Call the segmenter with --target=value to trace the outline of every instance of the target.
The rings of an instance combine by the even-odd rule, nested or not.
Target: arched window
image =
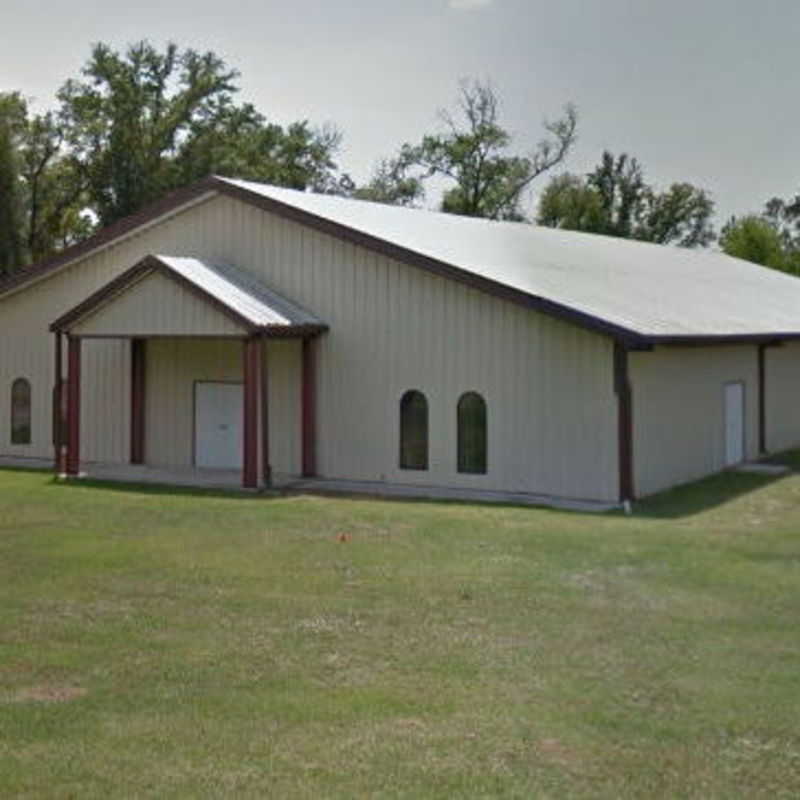
[[[475,392],[466,392],[459,398],[457,410],[457,424],[458,472],[463,473],[484,474],[487,470],[487,413],[486,404],[482,396]]]
[[[415,390],[409,390],[403,394],[400,403],[400,469],[426,470],[428,466],[428,409],[426,397],[422,392]]]
[[[11,443],[18,445],[27,445],[31,443],[31,389],[30,382],[24,378],[18,378],[13,382],[11,392]]]

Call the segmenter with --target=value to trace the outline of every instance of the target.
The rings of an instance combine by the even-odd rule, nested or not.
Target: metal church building
[[[723,255],[388,206],[211,177],[103,230],[60,255],[0,283],[0,463],[48,459],[70,474],[104,474],[131,464],[167,476],[224,475],[248,488],[305,481],[479,493],[611,505],[691,480],[800,442],[800,280]]]

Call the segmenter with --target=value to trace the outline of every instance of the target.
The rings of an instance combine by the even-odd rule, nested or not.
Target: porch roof
[[[328,327],[314,315],[262,284],[247,272],[230,265],[212,264],[196,258],[159,255],[151,255],[139,262],[54,321],[49,329],[82,336],[239,336],[262,332],[275,337],[293,337],[315,335]]]

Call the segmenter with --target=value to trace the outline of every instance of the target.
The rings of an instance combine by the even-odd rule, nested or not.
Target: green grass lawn
[[[641,503],[633,517],[586,515],[525,508],[293,497],[271,499],[53,483],[45,473],[0,470],[0,797],[242,797],[797,798],[800,794],[800,474],[773,479],[755,475],[728,474]]]

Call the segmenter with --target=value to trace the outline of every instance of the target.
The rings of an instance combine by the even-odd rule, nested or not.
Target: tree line
[[[270,121],[250,103],[237,103],[239,73],[212,52],[203,53],[169,44],[162,52],[145,40],[120,53],[103,43],[95,45],[79,77],[67,80],[59,90],[54,110],[35,115],[20,92],[0,93],[0,275],[21,269],[89,236],[95,229],[135,212],[166,193],[211,173],[404,206],[422,206],[432,182],[443,189],[439,205],[444,212],[498,220],[529,221],[524,206],[532,184],[548,172],[552,175],[541,191],[534,220],[538,225],[688,247],[705,247],[717,242],[722,251],[777,269],[800,274],[800,197],[768,200],[762,212],[728,220],[718,237],[711,224],[715,205],[708,191],[683,181],[661,190],[649,183],[636,157],[604,151],[597,166],[587,175],[551,174],[566,160],[576,140],[578,117],[574,106],[566,105],[560,117],[544,122],[542,139],[530,150],[521,153],[501,121],[499,96],[489,83],[463,81],[453,110],[439,112],[439,129],[401,147],[378,163],[370,179],[359,186],[336,162],[342,136],[338,129],[301,120],[284,126]]]

